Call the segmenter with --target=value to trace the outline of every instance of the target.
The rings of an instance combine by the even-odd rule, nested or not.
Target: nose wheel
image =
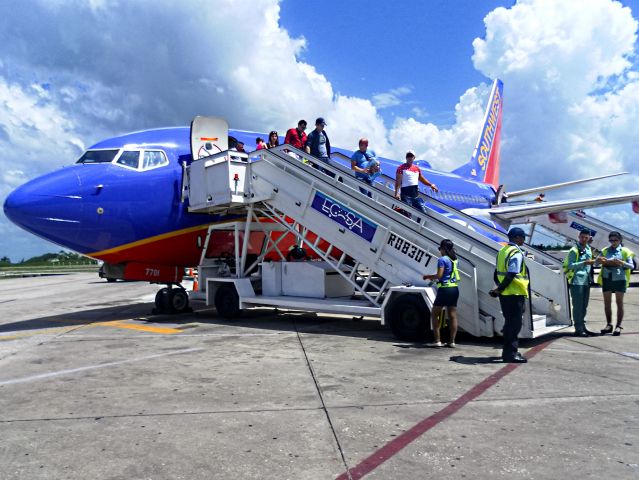
[[[168,286],[163,288],[158,291],[155,297],[155,307],[153,313],[156,314],[174,314],[190,312],[192,311],[189,305],[189,298],[185,289],[181,285],[177,285],[174,289],[170,283]]]

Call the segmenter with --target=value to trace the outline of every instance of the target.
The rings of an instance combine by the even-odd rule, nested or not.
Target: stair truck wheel
[[[219,286],[215,294],[214,303],[216,309],[219,315],[227,319],[233,319],[239,317],[241,314],[241,310],[239,306],[239,297],[234,285],[227,283]]]
[[[393,333],[398,339],[406,341],[424,341],[432,337],[432,331],[430,327],[430,311],[421,297],[414,295],[403,295],[393,300],[388,310],[388,317],[391,329]]]

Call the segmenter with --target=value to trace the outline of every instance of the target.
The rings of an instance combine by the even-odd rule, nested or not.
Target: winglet
[[[496,79],[493,85],[486,111],[483,126],[469,162],[456,169],[452,173],[474,180],[490,184],[497,188],[499,184],[499,164],[500,160],[499,153],[502,121],[503,99],[503,81]]]

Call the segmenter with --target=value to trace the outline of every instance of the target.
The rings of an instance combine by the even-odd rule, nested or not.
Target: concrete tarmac
[[[372,320],[355,321],[346,317],[254,310],[235,321],[224,320],[200,303],[192,314],[151,316],[156,286],[139,283],[107,283],[90,274],[1,280],[0,288],[0,479],[396,479],[400,478],[481,479],[639,479],[639,289],[626,293],[624,329],[621,337],[572,338],[572,329],[522,344],[521,351],[531,358],[525,366],[499,363],[500,339],[478,339],[460,335],[458,349],[435,349],[397,341],[388,330]],[[593,288],[588,317],[590,330],[599,331],[604,325],[601,291]]]

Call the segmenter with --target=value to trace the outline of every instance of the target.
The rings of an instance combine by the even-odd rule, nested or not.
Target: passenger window
[[[123,151],[122,153],[116,162],[118,164],[126,166],[134,169],[138,169],[139,163],[139,151]]]
[[[143,170],[155,168],[168,164],[168,161],[163,151],[145,151],[143,158]]]

